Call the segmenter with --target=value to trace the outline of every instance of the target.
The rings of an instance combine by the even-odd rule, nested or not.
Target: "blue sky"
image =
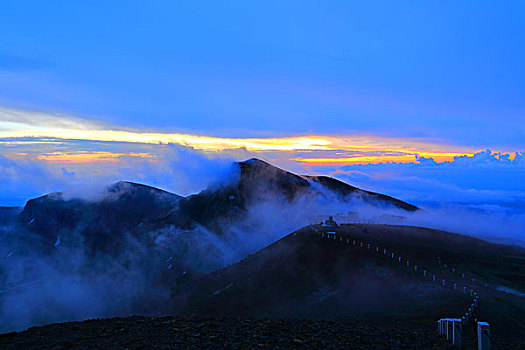
[[[298,173],[329,174],[364,188],[387,193],[425,207],[457,206],[517,215],[525,209],[524,161],[525,139],[525,22],[523,1],[488,2],[482,1],[384,1],[378,2],[312,1],[110,1],[3,1],[0,13],[0,159],[1,205],[23,205],[26,199],[52,191],[68,190],[73,192],[123,179],[148,183],[185,195],[199,190],[222,174],[227,162],[256,156]]]
[[[5,1],[0,16],[0,103],[5,106],[44,111],[59,111],[129,127],[162,129],[228,137],[285,135],[299,133],[371,133],[390,136],[435,138],[461,145],[514,151],[523,149],[525,98],[525,62],[523,2],[443,1],[409,2],[383,1],[379,2],[241,1],[180,2],[164,1],[132,2]]]

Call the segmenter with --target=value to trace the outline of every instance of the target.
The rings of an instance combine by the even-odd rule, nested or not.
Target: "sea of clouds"
[[[388,194],[418,206],[424,210],[411,214],[394,210],[382,211],[392,215],[381,218],[375,207],[358,203],[351,204],[339,201],[336,195],[328,193],[316,199],[299,197],[291,204],[278,198],[260,202],[250,207],[242,220],[226,224],[222,238],[202,226],[190,231],[169,227],[149,233],[155,242],[144,249],[143,242],[131,236],[127,239],[123,255],[94,257],[86,255],[81,239],[59,242],[51,247],[35,234],[21,230],[7,221],[0,222],[0,319],[3,331],[26,328],[35,324],[137,313],[151,313],[170,296],[172,284],[161,283],[167,278],[173,280],[180,277],[186,268],[199,272],[206,272],[234,263],[291,232],[310,223],[313,215],[358,212],[360,220],[372,220],[378,223],[396,223],[395,215],[402,215],[407,218],[400,223],[430,227],[468,234],[498,242],[524,245],[525,207],[525,163],[521,152],[513,159],[487,150],[470,157],[459,157],[450,162],[438,163],[426,158],[418,158],[417,163],[400,164],[394,163],[345,166],[336,168],[317,168],[318,173],[325,173],[362,188]],[[230,181],[235,174],[232,162],[254,156],[243,149],[233,153],[202,153],[183,146],[163,147],[154,160],[135,157],[123,157],[117,162],[87,167],[70,167],[58,166],[33,159],[11,159],[0,155],[0,185],[2,189],[2,204],[20,206],[28,199],[55,191],[64,191],[68,197],[80,197],[87,200],[96,200],[105,186],[119,180],[133,181],[155,186],[180,194],[186,195]],[[290,169],[301,173],[300,164],[290,163]]]

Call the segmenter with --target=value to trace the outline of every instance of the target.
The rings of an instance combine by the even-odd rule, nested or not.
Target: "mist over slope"
[[[70,320],[153,312],[169,299],[178,282],[190,276],[195,277],[237,262],[291,232],[312,222],[318,222],[327,216],[339,213],[338,220],[387,222],[405,220],[412,214],[423,212],[412,205],[386,195],[365,191],[328,177],[301,176],[283,170],[257,159],[233,164],[230,174],[201,192],[185,197],[137,183],[119,182],[104,189],[101,193],[78,197],[63,193],[53,193],[28,201],[20,214],[10,212],[9,223],[1,227],[0,242],[0,316],[3,331],[25,328],[31,325]]]
[[[522,316],[525,311],[525,248],[494,244],[468,236],[425,228],[398,225],[348,224],[337,227],[308,226],[294,232],[235,264],[206,275],[189,277],[179,282],[169,303],[168,313],[202,318],[219,317],[337,319],[356,323],[364,321],[369,325],[411,321],[432,326],[444,315],[458,315],[472,302],[467,290],[472,289],[481,295],[481,307],[476,310],[476,318],[490,322],[493,346],[503,349],[517,349],[523,344],[522,329],[525,324]],[[474,328],[467,323],[464,327],[464,347],[470,349],[476,339],[468,333]]]
[[[189,314],[243,316],[351,318],[384,316],[388,313],[393,317],[400,313],[409,313],[412,308],[430,308],[437,299],[457,298],[457,294],[450,290],[444,291],[440,283],[428,283],[431,277],[421,278],[423,268],[431,274],[453,279],[452,274],[444,275],[438,261],[445,261],[457,271],[495,285],[503,285],[516,290],[525,290],[525,248],[493,244],[479,239],[448,232],[416,227],[395,225],[349,224],[328,228],[321,225],[313,225],[302,228],[286,236],[235,264],[206,275],[181,283],[172,300],[172,308],[180,308]],[[404,265],[409,259],[412,265],[419,265],[419,275]],[[338,239],[326,238],[327,230],[338,235]],[[191,297],[182,299],[182,305],[178,304],[180,295],[187,295]],[[317,232],[324,232],[323,239]],[[366,248],[367,243],[372,243],[372,247]],[[394,251],[395,259],[389,256]],[[403,262],[397,262],[401,255]]]
[[[28,201],[20,215],[12,214],[9,225],[4,225],[0,237],[0,316],[3,331],[22,328],[32,325],[66,320],[149,312],[170,296],[171,290],[181,276],[211,271],[237,261],[311,221],[313,216],[361,209],[379,213],[416,211],[415,207],[393,198],[364,191],[329,178],[321,180],[295,175],[255,159],[233,165],[231,176],[199,193],[184,197],[138,183],[120,182],[106,188],[100,193],[82,197],[72,197],[66,193],[53,193]]]

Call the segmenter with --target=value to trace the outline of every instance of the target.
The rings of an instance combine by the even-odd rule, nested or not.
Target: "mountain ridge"
[[[119,181],[109,186],[95,199],[68,198],[61,192],[51,193],[28,201],[19,216],[20,223],[29,230],[35,232],[52,242],[57,239],[61,231],[71,231],[80,230],[87,241],[93,241],[92,245],[106,251],[110,250],[103,241],[112,241],[129,231],[139,239],[149,230],[157,230],[167,227],[173,227],[186,230],[201,226],[221,236],[225,223],[237,221],[245,216],[250,206],[266,201],[278,203],[292,203],[301,197],[311,199],[320,198],[329,194],[343,203],[362,203],[380,208],[395,208],[409,213],[420,209],[410,204],[386,195],[363,190],[332,178],[324,176],[315,177],[298,175],[279,168],[257,158],[252,159],[236,163],[236,174],[231,175],[236,181],[226,180],[218,185],[185,197],[147,185],[126,181]]]

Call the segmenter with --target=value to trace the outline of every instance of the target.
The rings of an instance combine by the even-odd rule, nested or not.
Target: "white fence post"
[[[457,348],[461,348],[462,344],[462,338],[461,319],[452,319],[453,327],[452,341],[453,345]]]
[[[478,350],[490,350],[490,327],[488,323],[486,322],[477,322],[477,328],[478,346]]]
[[[452,319],[446,319],[446,323],[447,327],[446,332],[447,340],[452,341],[453,333],[453,324]]]

